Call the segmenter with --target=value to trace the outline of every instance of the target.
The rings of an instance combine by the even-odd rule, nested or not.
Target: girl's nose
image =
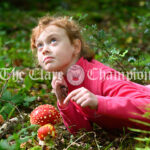
[[[42,53],[44,54],[42,55],[49,54],[51,52],[50,48],[47,46],[45,46]]]

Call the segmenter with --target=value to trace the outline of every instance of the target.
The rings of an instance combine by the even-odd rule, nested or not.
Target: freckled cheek
[[[43,63],[42,58],[44,57],[42,55],[38,54],[38,61],[41,65]]]

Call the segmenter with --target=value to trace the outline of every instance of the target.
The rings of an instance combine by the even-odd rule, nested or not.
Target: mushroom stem
[[[39,139],[39,145],[44,146],[45,144],[45,142]]]
[[[43,146],[42,147],[42,150],[46,150],[46,143],[44,141],[40,140],[39,141],[39,145]]]

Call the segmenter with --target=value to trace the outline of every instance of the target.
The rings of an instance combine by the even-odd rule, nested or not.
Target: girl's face
[[[77,57],[75,57],[75,55],[79,48],[80,47],[76,48],[78,46],[76,46],[70,42],[69,38],[64,29],[56,26],[54,25],[49,25],[49,26],[45,28],[38,38],[36,42],[37,52],[38,61],[42,68],[45,70],[50,72],[55,71],[61,71],[65,73],[70,66],[77,61]]]

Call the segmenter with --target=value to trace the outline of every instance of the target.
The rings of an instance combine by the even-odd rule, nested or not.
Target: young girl
[[[56,17],[45,16],[39,20],[38,26],[33,29],[31,39],[31,47],[33,51],[37,54],[38,61],[42,68],[49,72],[53,72],[53,77],[52,86],[54,90],[57,97],[57,104],[64,122],[65,126],[67,127],[68,131],[74,134],[81,129],[84,129],[88,131],[92,130],[92,124],[95,123],[104,128],[110,129],[128,127],[144,129],[150,130],[150,126],[145,126],[130,119],[133,119],[150,123],[150,119],[143,116],[148,110],[150,102],[150,88],[134,83],[130,81],[125,77],[121,74],[115,70],[99,62],[94,59],[94,53],[88,49],[87,45],[84,43],[80,33],[80,29],[76,23],[72,20],[67,17]]]

